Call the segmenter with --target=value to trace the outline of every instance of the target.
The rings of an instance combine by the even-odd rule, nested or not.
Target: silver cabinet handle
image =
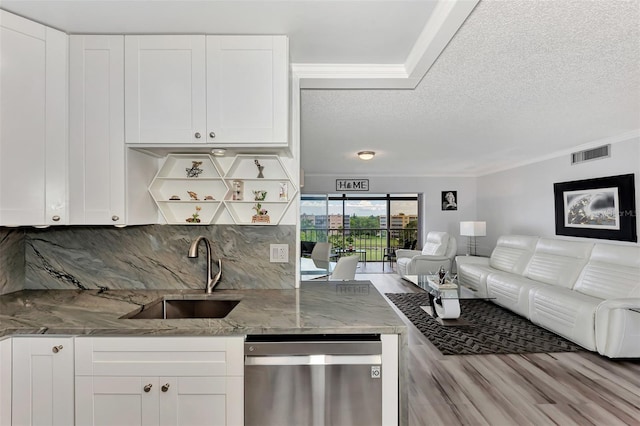
[[[152,387],[152,384],[148,384],[144,386],[143,390],[148,393],[148,391],[149,393]]]
[[[194,136],[195,136],[196,139],[200,139],[201,138],[201,134],[198,132],[196,132]]]
[[[63,349],[63,345],[56,345],[58,346],[53,346],[52,351],[53,353],[57,353]]]
[[[111,221],[117,221],[119,220],[119,216],[115,215],[113,215],[111,219],[113,220]]]
[[[60,216],[56,215],[55,214],[52,218],[52,220],[56,222],[60,220]]]
[[[215,138],[216,136],[214,132],[210,132],[209,135],[210,138]]]
[[[170,385],[171,384],[168,383],[164,384],[161,388],[162,392],[167,392],[170,386]]]

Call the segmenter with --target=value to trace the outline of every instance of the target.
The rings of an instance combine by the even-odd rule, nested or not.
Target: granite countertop
[[[0,296],[0,337],[22,334],[105,335],[233,335],[255,334],[372,333],[404,334],[407,327],[373,285],[366,281],[348,282],[303,282],[300,289],[288,290],[259,289],[253,290],[215,290],[212,296],[206,296],[203,291],[149,290],[109,290],[102,292],[95,290],[26,290]],[[119,319],[123,316],[165,296],[194,296],[241,301],[224,319]]]

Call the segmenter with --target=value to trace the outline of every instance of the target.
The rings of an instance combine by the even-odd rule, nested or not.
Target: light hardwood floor
[[[640,360],[614,361],[591,352],[512,355],[486,355],[444,356],[398,311],[409,327],[409,373],[410,377],[409,396],[409,425],[566,425],[640,425]],[[418,291],[416,287],[400,279],[397,274],[358,274],[356,280],[371,280],[381,293],[406,292]]]

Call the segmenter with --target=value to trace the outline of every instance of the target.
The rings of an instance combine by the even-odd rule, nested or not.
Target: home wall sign
[[[557,235],[637,242],[636,217],[634,174],[621,175],[569,182],[555,183],[554,188],[556,231]]]
[[[348,192],[349,191],[369,191],[369,179],[336,179],[336,191]]]

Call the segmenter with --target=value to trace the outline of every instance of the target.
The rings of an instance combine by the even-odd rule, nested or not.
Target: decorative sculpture
[[[200,174],[203,173],[203,169],[198,168],[204,162],[200,161],[192,161],[192,167],[190,168],[186,168],[187,176],[189,178],[195,178],[199,177]]]
[[[261,203],[257,202],[253,207],[253,210],[255,210],[256,214],[252,216],[252,223],[270,223],[270,219],[268,215],[268,211],[265,209],[263,209]]]
[[[200,223],[201,221],[201,219],[199,217],[199,212],[201,211],[201,207],[200,206],[196,206],[195,208],[196,212],[192,214],[192,216],[186,219],[186,222],[191,223]]]
[[[264,168],[265,167],[261,165],[257,159],[254,162],[258,169],[259,173],[257,177],[258,178],[264,178],[263,172]]]
[[[253,192],[255,201],[264,201],[266,197],[267,193],[267,191],[263,190],[254,190]]]

